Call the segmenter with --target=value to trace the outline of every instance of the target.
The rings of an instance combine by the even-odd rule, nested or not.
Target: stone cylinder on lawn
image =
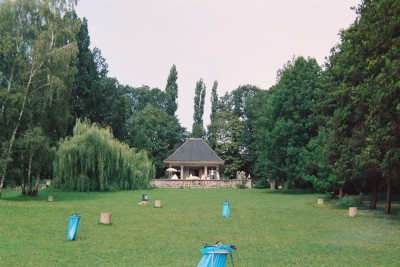
[[[105,224],[111,224],[111,213],[101,213],[100,223]]]
[[[354,217],[358,215],[358,211],[357,207],[349,207],[349,217]]]
[[[161,200],[155,200],[155,207],[157,208],[161,208]]]
[[[270,188],[271,190],[275,190],[275,181],[271,181],[270,184]]]
[[[52,195],[48,195],[48,202],[53,202],[54,200],[54,196]]]
[[[324,205],[324,199],[320,198],[317,199],[317,204],[320,205]]]

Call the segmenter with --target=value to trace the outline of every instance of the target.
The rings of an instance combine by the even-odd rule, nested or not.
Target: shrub
[[[336,204],[337,207],[340,208],[346,209],[350,207],[359,207],[362,203],[360,197],[356,196],[357,197],[351,196],[347,196],[347,195],[342,198],[343,199],[338,200],[338,201]]]
[[[263,178],[255,180],[254,184],[254,188],[261,189],[270,187],[269,186],[269,181],[268,183],[267,179],[264,179]]]

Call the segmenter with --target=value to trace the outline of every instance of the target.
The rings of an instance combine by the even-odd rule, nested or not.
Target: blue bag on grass
[[[226,201],[223,206],[222,215],[222,216],[227,218],[230,217],[230,203],[227,201]]]
[[[201,260],[197,266],[198,267],[224,267],[226,266],[227,256],[237,248],[235,246],[225,245],[221,245],[223,244],[219,245],[216,245],[206,246],[201,250],[200,251],[204,254]],[[233,259],[231,254],[231,261],[233,266]]]
[[[74,214],[70,216],[70,219],[68,229],[68,240],[72,241],[73,239],[74,241],[78,230],[79,223],[81,216],[80,214]]]

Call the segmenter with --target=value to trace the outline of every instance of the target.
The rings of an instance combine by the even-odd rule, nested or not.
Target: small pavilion
[[[199,179],[210,179],[220,180],[220,169],[224,166],[224,162],[209,146],[202,138],[190,138],[183,144],[172,154],[168,158],[163,161],[167,166],[167,168],[173,168],[177,170],[172,179],[190,179],[194,180]]]

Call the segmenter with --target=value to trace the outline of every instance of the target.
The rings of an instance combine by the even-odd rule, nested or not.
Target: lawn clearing
[[[203,255],[199,251],[205,242],[211,243],[219,240],[224,243],[237,245],[238,249],[233,254],[236,266],[398,266],[400,262],[400,220],[398,216],[385,216],[366,211],[359,211],[359,216],[349,219],[347,210],[338,210],[316,204],[317,194],[288,194],[281,191],[224,189],[159,189],[143,191],[132,191],[112,193],[78,193],[56,192],[47,189],[40,191],[38,198],[21,197],[19,191],[5,191],[0,201],[1,231],[0,252],[1,266],[196,266]],[[74,212],[82,215],[76,241],[67,241],[67,232],[69,217]],[[112,216],[112,225],[99,224],[101,212],[110,212]],[[231,203],[231,218],[222,218],[223,203],[227,200]],[[138,205],[144,192],[150,197],[148,205]],[[154,200],[162,200],[162,208],[154,208]],[[46,197],[50,194],[54,195],[54,202],[48,202]]]

